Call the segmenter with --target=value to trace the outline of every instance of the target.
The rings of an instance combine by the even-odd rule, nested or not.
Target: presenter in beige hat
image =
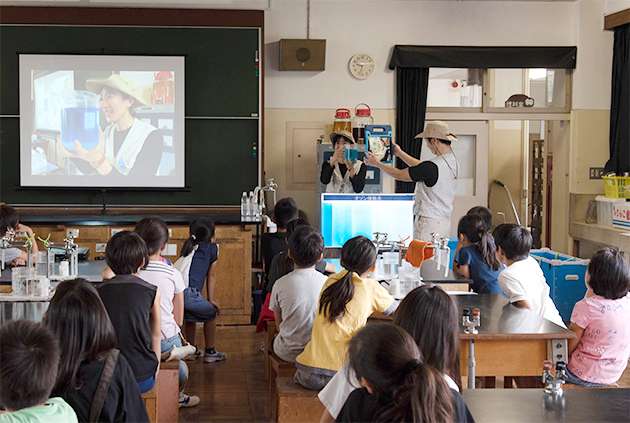
[[[403,151],[396,143],[392,142],[393,154],[405,162],[409,167],[404,169],[400,169],[382,164],[372,153],[366,153],[365,164],[372,166],[376,166],[398,180],[416,182],[414,212],[414,239],[430,241],[432,232],[444,237],[450,236],[450,222],[459,169],[457,160],[451,149],[451,142],[457,141],[457,137],[451,133],[447,124],[440,121],[427,122],[424,131],[414,137],[418,139],[425,139],[427,146],[436,157],[430,160],[422,162]]]
[[[79,140],[75,140],[75,152],[64,150],[59,141],[57,146],[64,151],[66,155],[72,157],[75,164],[84,173],[92,173],[97,172],[101,175],[109,175],[113,172],[126,176],[155,176],[161,160],[163,145],[163,137],[161,132],[155,127],[135,117],[135,107],[146,104],[129,79],[117,74],[113,74],[105,79],[87,79],[86,84],[87,90],[100,95],[99,106],[109,124],[101,134],[98,146],[89,150],[84,149]]]
[[[320,176],[320,181],[326,186],[326,193],[358,193],[363,192],[365,181],[367,168],[363,162],[358,160],[352,161],[345,158],[345,152],[346,146],[356,144],[352,134],[346,130],[340,131],[331,133],[330,138],[334,147],[334,152],[330,160],[323,163]]]

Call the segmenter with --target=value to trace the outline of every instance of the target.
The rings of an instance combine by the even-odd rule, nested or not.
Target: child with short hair
[[[316,229],[309,226],[301,226],[294,231],[290,237],[288,254],[294,263],[294,270],[277,280],[272,289],[269,308],[274,313],[275,321],[279,331],[272,345],[273,351],[284,361],[294,362],[311,338],[311,332],[316,313],[319,296],[327,277],[315,269],[316,263],[323,259],[324,243],[322,236]]]
[[[216,318],[220,311],[220,307],[214,296],[214,290],[216,282],[216,269],[219,251],[219,247],[216,243],[216,230],[214,222],[209,218],[198,218],[190,224],[190,237],[185,241],[178,260],[174,266],[181,272],[190,255],[188,274],[182,274],[185,287],[184,294],[184,315],[186,339],[195,346],[196,330],[196,322],[203,322],[203,327],[205,342],[205,351],[197,350],[190,358],[195,359],[203,355],[204,362],[213,362],[226,360],[227,354],[215,351]],[[207,300],[202,295],[203,287],[207,283]]]
[[[59,283],[44,318],[44,322],[56,336],[60,344],[61,358],[53,395],[64,398],[73,408],[81,422],[93,421],[118,422],[124,421],[149,422],[149,418],[131,367],[125,357],[116,349],[117,345],[116,333],[104,306],[95,287],[84,279],[79,278]],[[108,389],[97,395],[102,380],[109,378]],[[102,397],[102,404],[98,401],[97,397]]]
[[[349,367],[358,380],[362,388],[354,390],[349,396],[336,419],[337,422],[470,422],[474,421],[460,393],[449,387],[442,373],[424,362],[421,352],[411,336],[401,327],[384,324],[373,324],[361,329],[352,339],[349,344]]]
[[[479,294],[504,294],[498,281],[498,277],[504,266],[500,264],[496,256],[496,251],[492,237],[486,229],[486,225],[480,215],[474,214],[467,214],[460,219],[458,226],[458,233],[459,241],[453,263],[453,270],[466,278],[473,278],[472,290]]]
[[[49,398],[56,380],[60,360],[59,343],[51,331],[42,324],[24,320],[8,321],[0,329],[0,402],[8,412],[0,415],[0,423],[27,422],[40,423],[68,423],[79,422],[73,408],[60,397]]]
[[[599,386],[612,384],[618,381],[627,366],[630,353],[630,297],[628,293],[630,288],[630,266],[618,249],[604,248],[595,254],[588,265],[585,282],[588,289],[585,298],[576,303],[572,312],[570,329],[576,333],[576,338],[570,339],[568,344],[570,357],[567,367],[570,383],[582,386]]]
[[[540,266],[529,254],[532,244],[532,236],[525,227],[515,224],[502,224],[495,229],[494,236],[497,247],[497,257],[499,262],[507,266],[498,276],[498,281],[503,291],[511,302],[531,310],[548,320],[564,328],[565,326],[559,313],[549,294],[550,290]]]
[[[366,323],[370,315],[388,316],[396,310],[397,303],[379,283],[367,277],[369,273],[374,272],[376,257],[376,249],[371,241],[362,235],[347,241],[341,249],[341,264],[346,270],[329,277],[325,283],[320,295],[318,311],[315,317],[311,338],[304,350],[296,359],[297,370],[293,380],[308,389],[321,390],[341,368],[346,360],[347,343]]]
[[[273,257],[279,253],[287,250],[287,226],[292,220],[297,219],[299,214],[296,202],[292,197],[279,199],[274,208],[273,219],[277,227],[276,233],[264,233],[261,238],[261,246],[265,275],[265,286],[267,285],[270,266]]]
[[[138,272],[148,263],[148,250],[145,242],[136,232],[122,231],[113,236],[107,244],[105,256],[107,264],[116,276],[100,284],[98,291],[107,311],[116,333],[120,351],[130,364],[141,393],[147,392],[154,386],[158,371],[161,354],[161,312],[160,308],[161,296],[159,289],[138,277]]]
[[[185,286],[180,272],[162,260],[161,253],[165,248],[169,238],[169,232],[167,224],[159,216],[151,216],[142,219],[135,227],[134,232],[141,236],[147,246],[149,258],[146,267],[139,271],[138,277],[157,287],[161,294],[161,350],[162,354],[183,346],[180,326],[184,324],[184,294]],[[188,378],[189,372],[187,364],[179,358],[179,407],[191,407],[197,405],[200,401],[199,396],[189,396],[183,393]]]
[[[13,231],[17,233],[25,233],[27,237],[32,243],[31,254],[38,252],[38,246],[34,236],[33,230],[29,227],[23,224],[19,223],[19,214],[13,207],[6,205],[2,205],[0,208],[0,238],[4,237],[8,231]],[[14,266],[23,266],[28,262],[27,252],[23,251],[18,248],[8,248],[0,251],[0,260],[4,260],[4,264],[10,264]]]

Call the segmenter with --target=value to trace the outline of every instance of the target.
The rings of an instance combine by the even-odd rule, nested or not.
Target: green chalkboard
[[[186,178],[187,192],[159,191],[109,191],[106,195],[106,203],[114,205],[239,205],[241,192],[251,190],[258,182],[260,132],[259,127],[261,82],[256,69],[256,59],[260,53],[260,28],[136,27],[26,26],[4,26],[0,27],[0,127],[0,200],[10,204],[102,204],[103,197],[101,190],[19,190],[19,83],[19,54],[83,54],[185,56],[185,102]]]

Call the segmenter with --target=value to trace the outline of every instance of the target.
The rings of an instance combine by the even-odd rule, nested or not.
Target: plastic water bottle
[[[249,205],[248,207],[248,202],[247,193],[243,191],[241,201],[241,219],[243,220],[247,217],[248,211]]]
[[[250,191],[249,194],[248,203],[249,207],[248,211],[248,215],[250,219],[254,219],[255,217],[257,207],[255,198],[254,197],[253,191]]]

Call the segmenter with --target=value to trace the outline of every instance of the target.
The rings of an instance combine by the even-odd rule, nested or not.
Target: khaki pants
[[[414,222],[414,239],[431,242],[431,233],[435,233],[438,234],[440,238],[445,237],[450,237],[450,231],[451,227],[450,220],[440,220],[428,217],[416,216]]]

